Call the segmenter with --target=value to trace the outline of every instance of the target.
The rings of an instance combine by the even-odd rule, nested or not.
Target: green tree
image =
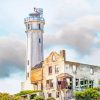
[[[56,100],[56,99],[52,97],[48,97],[50,98],[47,98],[47,100]]]
[[[37,96],[33,99],[36,100],[45,100],[43,96]]]
[[[83,91],[79,91],[75,92],[75,99],[78,100],[100,100],[100,95],[98,91],[92,88],[89,88]]]

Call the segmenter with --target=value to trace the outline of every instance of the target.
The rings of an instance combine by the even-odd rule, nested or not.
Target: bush
[[[7,93],[0,93],[0,100],[11,100],[11,96]]]
[[[30,99],[34,99],[37,95],[36,94],[32,94],[30,97]]]
[[[12,100],[21,100],[21,97],[20,96],[16,96],[14,95]]]
[[[12,95],[11,95],[7,93],[0,93],[0,100],[22,100],[20,96]]]
[[[15,94],[18,96],[29,94],[35,94],[37,92],[42,92],[42,90],[34,90],[36,91],[30,90],[23,90],[25,91],[20,91],[20,93]]]
[[[100,99],[97,98],[100,98],[100,96],[97,90],[90,88],[89,88],[83,91],[79,91],[75,92],[75,99],[78,100],[100,100]]]
[[[95,87],[94,89],[98,91],[99,93],[100,91],[100,87]]]
[[[78,92],[75,92],[75,99],[78,100],[84,100],[84,92],[80,91],[76,91]]]
[[[45,100],[44,97],[40,96],[37,96],[33,99],[36,100]]]
[[[47,100],[56,100],[56,99],[52,97],[48,97],[50,98],[47,98]]]

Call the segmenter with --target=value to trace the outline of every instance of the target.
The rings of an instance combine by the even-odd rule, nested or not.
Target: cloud
[[[84,62],[86,63],[100,66],[100,48],[95,48],[95,50],[94,48],[90,54],[85,56],[82,58],[81,57],[81,62],[85,61]]]
[[[45,35],[45,40],[44,38],[45,44],[45,45],[49,46],[56,45],[64,45],[69,46],[79,51],[84,54],[85,53],[89,53],[91,51],[92,47],[95,47],[97,38],[98,38],[97,34],[100,34],[96,32],[100,32],[99,25],[100,27],[100,16],[85,16],[83,17],[77,18],[77,19],[69,24],[62,26],[64,27],[59,30],[58,31],[58,32],[54,34],[49,36],[47,35]]]
[[[19,71],[19,72],[24,70],[25,68],[25,44],[21,39],[14,37],[1,37],[0,40],[0,77],[6,77],[10,76],[11,73],[15,73]]]
[[[100,12],[98,8],[99,8],[100,1],[98,0],[92,4],[89,0],[66,0],[60,1],[62,0],[57,0],[54,1],[52,0],[48,2],[48,5],[46,0],[41,0],[43,1],[38,2],[40,7],[44,8],[44,17],[46,20],[45,30],[44,39],[44,45],[46,48],[46,49],[51,47],[59,45],[60,46],[64,45],[65,46],[69,46],[76,50],[76,51],[80,51],[77,53],[85,54],[89,54],[92,49],[96,47],[100,47],[100,42],[97,36],[97,32],[99,35],[100,29],[99,30],[100,22]],[[0,8],[1,15],[0,19],[1,25],[0,30],[2,31],[2,29],[6,31],[2,32],[4,35],[5,34],[11,32],[17,32],[22,38],[25,28],[23,22],[24,17],[27,17],[28,13],[32,12],[32,7],[36,5],[37,1],[36,0],[32,1],[33,0],[27,1],[28,0],[23,1],[23,0],[20,2],[19,0],[15,1],[12,0],[8,1],[3,0],[5,1],[0,1]],[[15,69],[19,70],[23,70],[25,65],[25,44],[21,39],[13,37],[6,37],[2,38],[1,36],[0,41],[0,68],[1,68],[0,72],[0,76],[3,77],[8,76],[10,75],[10,71],[11,72],[17,71]]]

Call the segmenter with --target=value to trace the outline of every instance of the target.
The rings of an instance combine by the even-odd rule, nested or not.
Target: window
[[[57,66],[55,66],[55,73],[59,73],[59,67]]]
[[[88,84],[88,80],[85,80],[85,84]]]
[[[47,79],[46,84],[49,84],[49,80],[48,81]]]
[[[59,94],[60,96],[59,92],[56,92],[56,98],[59,98]]]
[[[51,79],[49,80],[47,80],[46,83],[46,87],[49,88],[53,88],[53,80]]]
[[[49,69],[49,74],[52,74],[52,66],[50,66]]]
[[[39,44],[41,41],[39,37],[39,39]]]
[[[39,31],[41,29],[41,25],[39,24],[38,23],[39,27]]]
[[[90,74],[93,75],[94,73],[93,68],[90,68]]]
[[[56,59],[54,55],[52,57],[52,61],[55,61]]]
[[[30,28],[30,24],[28,24],[28,31]]]
[[[73,66],[73,70],[72,68],[74,74],[75,72],[76,74],[77,69],[78,68],[74,65]]]
[[[32,29],[32,23],[31,25],[31,31]]]
[[[83,85],[85,83],[82,81],[80,81],[80,84]]]
[[[27,73],[27,77],[29,77],[29,73]]]
[[[38,90],[38,84],[36,83],[34,83],[34,90]]]
[[[51,93],[48,93],[48,97],[51,97],[52,96]]]
[[[79,79],[76,79],[76,85],[77,87],[79,83]]]
[[[89,88],[93,88],[94,82],[95,81],[91,80],[89,82]]]
[[[28,63],[29,66],[29,59],[27,63]]]

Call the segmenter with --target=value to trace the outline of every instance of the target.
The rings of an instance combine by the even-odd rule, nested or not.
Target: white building
[[[26,89],[32,89],[33,86],[32,86],[30,78],[31,78],[31,69],[38,64],[40,64],[43,60],[43,32],[45,21],[43,17],[43,10],[40,8],[34,8],[33,12],[29,14],[29,17],[25,18],[24,21],[26,28],[26,32],[25,30],[27,37],[27,50],[26,55],[27,53],[26,68],[26,81],[22,83],[22,89],[28,90]]]
[[[65,98],[70,97],[71,97],[73,91],[80,90],[82,90],[88,87],[92,88],[93,87],[97,87],[99,86],[100,74],[100,67],[98,66],[91,65],[85,64],[84,64],[77,62],[68,61],[64,58],[66,57],[65,52],[64,50],[61,50],[59,55],[57,52],[52,52],[44,61],[42,69],[43,67],[43,89],[46,99],[49,96],[51,96],[55,98],[57,99],[55,100],[64,100],[64,96]]]
[[[72,92],[78,90],[82,90],[88,87],[95,87],[99,86],[100,76],[100,67],[92,65],[84,64],[77,62],[68,61],[66,58],[66,54],[65,50],[61,50],[60,53],[55,52],[51,52],[49,56],[45,59],[43,61],[43,33],[44,19],[42,15],[43,13],[42,9],[36,8],[35,8],[33,13],[29,15],[29,17],[25,19],[26,30],[27,36],[27,61],[26,76],[26,80],[23,84],[22,82],[22,90],[43,90],[43,91],[45,98],[47,98],[51,96],[55,98],[57,99],[55,100],[66,100],[63,98],[67,98],[72,96]]]

